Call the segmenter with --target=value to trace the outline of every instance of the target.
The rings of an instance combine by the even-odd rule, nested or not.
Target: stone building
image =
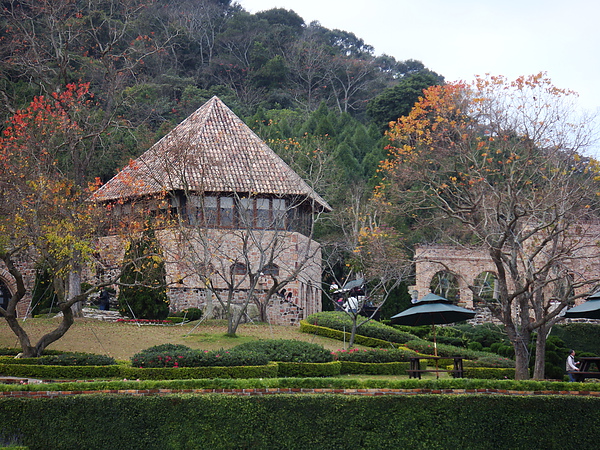
[[[220,297],[238,305],[251,296],[252,300],[247,319],[258,317],[261,305],[269,304],[263,312],[272,324],[296,324],[309,314],[320,311],[321,255],[319,244],[312,239],[312,227],[315,215],[331,209],[328,204],[217,97],[213,97],[142,155],[94,193],[94,200],[110,206],[113,231],[136,216],[145,215],[163,219],[163,225],[156,232],[166,266],[169,299],[172,311],[196,307],[218,313],[221,304],[214,299]],[[123,236],[110,232],[101,241],[98,251],[108,266],[117,267],[122,260],[126,243]],[[286,285],[274,290],[285,280]]]
[[[480,248],[471,248],[446,245],[420,245],[415,248],[414,260],[415,270],[415,285],[410,288],[413,299],[420,298],[428,293],[433,292],[476,311],[478,316],[471,323],[496,322],[485,303],[495,301],[498,295],[496,283],[496,268],[489,254]],[[577,253],[564,260],[565,269],[574,282],[600,279],[600,250],[597,243],[600,242],[600,224],[586,224],[586,227],[574,227],[579,231],[575,237],[581,243],[573,249]],[[586,293],[590,286],[580,288],[578,293]],[[584,302],[585,297],[576,302]]]

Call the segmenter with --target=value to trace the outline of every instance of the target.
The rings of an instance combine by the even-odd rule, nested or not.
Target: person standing
[[[569,376],[569,381],[574,382],[575,380],[575,376],[574,378],[573,372],[581,370],[577,367],[578,362],[575,362],[575,350],[570,350],[569,354],[566,361],[566,370]]]
[[[105,286],[100,293],[99,298],[99,306],[100,310],[104,310],[106,311],[110,310],[110,294]]]

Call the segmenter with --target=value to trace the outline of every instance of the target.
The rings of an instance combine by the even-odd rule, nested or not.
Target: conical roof
[[[278,196],[302,196],[313,200],[324,209],[331,210],[327,202],[322,198],[217,97],[215,96],[197,110],[144,153],[94,193],[93,200],[106,201],[131,198],[178,190],[192,192],[231,193],[272,194]]]

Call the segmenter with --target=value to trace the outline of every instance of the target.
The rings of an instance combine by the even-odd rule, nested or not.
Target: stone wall
[[[221,276],[228,276],[232,262],[242,260],[242,255],[247,256],[251,264],[256,265],[265,255],[264,249],[269,247],[269,243],[276,242],[274,262],[279,270],[278,280],[292,278],[285,288],[286,292],[285,299],[275,294],[271,299],[267,312],[270,323],[280,325],[296,325],[308,315],[321,310],[320,292],[318,288],[321,281],[321,252],[317,243],[296,232],[262,230],[253,236],[260,244],[252,246],[240,238],[241,231],[210,229],[200,235],[194,230],[180,230],[168,229],[155,233],[162,249],[167,274],[168,294],[172,312],[192,307],[206,309],[212,297],[212,309],[218,318],[221,305],[208,288],[206,282],[218,293],[223,293],[225,298],[230,289]],[[108,266],[119,266],[124,254],[120,249],[124,249],[124,242],[112,235],[102,239],[99,246],[101,256]],[[235,284],[233,303],[239,307],[246,301],[250,287],[248,277],[244,275],[236,275],[228,281]],[[256,298],[264,300],[267,292],[274,284],[270,276],[264,275],[259,278],[253,294]],[[258,308],[250,306],[242,321],[258,319]],[[305,256],[307,248],[311,257],[305,263]],[[242,251],[242,245],[248,245],[247,249]]]

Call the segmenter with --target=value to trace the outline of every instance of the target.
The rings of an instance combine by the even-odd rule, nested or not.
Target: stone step
[[[84,318],[90,318],[98,320],[113,322],[117,321],[118,319],[122,318],[121,314],[117,311],[110,311],[100,310],[89,308],[83,308],[82,310]]]

